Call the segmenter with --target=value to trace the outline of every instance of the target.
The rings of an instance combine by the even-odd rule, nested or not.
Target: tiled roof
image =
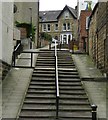
[[[42,22],[56,21],[57,21],[57,19],[61,14],[63,12],[64,8],[67,8],[75,18],[77,18],[77,14],[76,10],[66,5],[63,9],[63,10],[47,11],[40,11],[39,14],[40,19],[41,17]]]
[[[39,16],[42,20],[43,22],[50,21],[57,21],[57,17],[61,12],[61,10],[56,10],[58,11],[41,11],[39,12]]]

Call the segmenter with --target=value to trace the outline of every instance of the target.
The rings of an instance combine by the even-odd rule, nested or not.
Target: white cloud
[[[75,7],[77,4],[77,0],[40,0],[40,8],[41,12],[43,10],[62,10],[63,9],[65,5],[67,5],[71,7],[75,8]]]

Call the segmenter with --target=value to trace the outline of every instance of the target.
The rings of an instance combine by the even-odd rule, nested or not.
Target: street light
[[[30,18],[30,23],[31,27],[30,40],[30,49],[32,49],[32,7],[29,8],[31,17]]]

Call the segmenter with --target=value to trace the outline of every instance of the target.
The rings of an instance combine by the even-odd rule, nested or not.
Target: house
[[[57,39],[62,44],[67,44],[68,46],[69,40],[70,42],[73,38],[76,39],[77,27],[77,9],[74,9],[66,5],[63,9],[63,10],[47,11],[40,11],[39,14],[39,33],[41,34],[43,32],[50,34],[52,37],[53,38]]]

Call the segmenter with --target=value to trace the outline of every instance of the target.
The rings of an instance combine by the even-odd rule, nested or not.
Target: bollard
[[[91,104],[92,112],[92,120],[97,120],[97,106],[93,104],[92,106]]]

